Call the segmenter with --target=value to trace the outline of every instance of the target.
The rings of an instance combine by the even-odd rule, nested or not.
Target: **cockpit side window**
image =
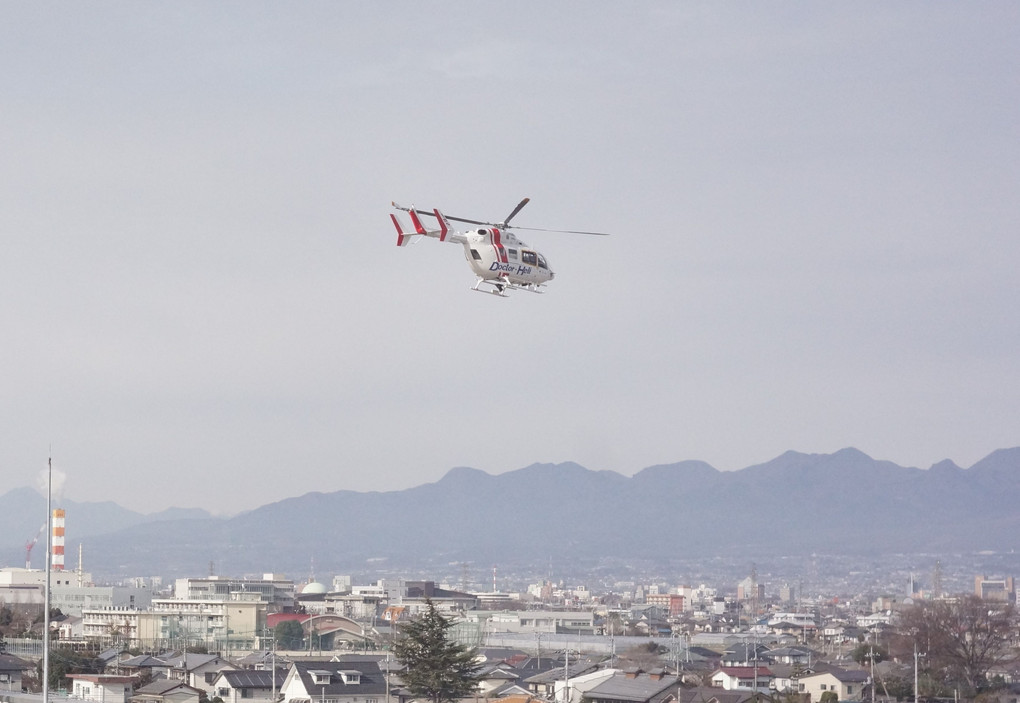
[[[537,261],[539,268],[546,269],[548,269],[548,266],[543,256],[539,255],[537,257]]]
[[[537,254],[532,251],[521,251],[521,259],[524,264],[537,265]]]
[[[472,248],[470,251],[471,255],[474,260],[476,260],[480,261],[482,258],[479,252],[476,250]]]
[[[516,261],[518,257],[518,249],[508,248],[507,252],[509,259]]]

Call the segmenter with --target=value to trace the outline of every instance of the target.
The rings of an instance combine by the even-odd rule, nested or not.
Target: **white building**
[[[255,596],[265,603],[270,603],[282,608],[292,607],[295,603],[296,589],[294,581],[281,574],[266,573],[261,579],[239,578],[219,576],[181,578],[175,581],[174,595],[177,599],[207,601],[248,600]]]
[[[93,703],[128,703],[132,693],[132,684],[136,679],[131,676],[123,676],[100,674],[96,675],[84,674],[71,674],[72,690],[71,697]]]
[[[60,609],[65,615],[81,616],[85,609],[123,608],[147,609],[152,602],[152,592],[146,588],[106,586],[53,585],[51,589],[51,606]]]
[[[205,645],[211,650],[225,652],[246,652],[254,649],[265,628],[266,604],[253,595],[254,600],[197,600],[153,599],[150,610],[124,608],[86,609],[82,615],[82,630],[84,638],[104,645],[120,643],[129,647],[182,648],[191,645]]]
[[[595,617],[592,611],[536,611],[469,611],[463,614],[465,619],[484,625],[484,631],[491,633],[580,633],[595,634]]]
[[[811,700],[816,701],[820,700],[822,694],[828,691],[835,691],[840,701],[858,701],[863,699],[863,693],[870,680],[869,674],[864,671],[854,671],[834,670],[810,675],[801,676],[798,680],[798,692],[810,694]]]

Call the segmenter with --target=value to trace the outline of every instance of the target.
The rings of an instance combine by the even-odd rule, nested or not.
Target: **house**
[[[81,640],[84,634],[83,619],[79,616],[66,616],[56,624],[58,637],[62,641],[72,641]]]
[[[170,667],[168,678],[173,680],[182,681],[193,687],[203,690],[211,696],[213,689],[213,682],[219,673],[226,669],[237,669],[238,667],[219,656],[214,654],[190,653],[183,654],[175,653],[174,655],[168,656],[166,660]]]
[[[19,657],[5,653],[0,655],[0,692],[7,691],[13,691],[21,693],[23,685],[23,672],[31,672],[35,670],[35,665],[19,658]]]
[[[171,665],[166,661],[162,659],[148,655],[137,655],[120,661],[114,664],[117,669],[117,673],[129,675],[134,675],[142,677],[146,675],[154,679],[168,674]]]
[[[288,669],[283,668],[275,670],[275,682],[273,672],[265,670],[241,670],[229,669],[221,670],[215,677],[212,683],[212,695],[219,698],[225,703],[240,703],[244,701],[275,701],[274,694],[282,690]]]
[[[133,696],[129,699],[130,703],[198,703],[202,692],[198,689],[187,685],[180,681],[161,678],[153,681],[137,690]]]
[[[804,667],[809,666],[811,662],[813,654],[812,650],[808,648],[799,646],[789,646],[785,647],[780,647],[768,650],[762,658],[771,662]]]
[[[617,672],[612,676],[587,691],[584,696],[585,700],[595,703],[672,703],[675,699],[679,686],[679,680],[675,675],[668,675],[661,669],[656,669],[645,672],[640,669],[630,669],[623,672]]]
[[[571,679],[597,670],[598,666],[596,662],[589,660],[579,660],[568,665],[565,671],[562,665],[546,670],[525,679],[523,683],[529,692],[539,697],[552,700],[555,693],[557,683],[561,682],[564,678]]]
[[[479,694],[484,697],[494,697],[499,695],[499,691],[506,688],[508,684],[515,684],[520,678],[520,674],[504,663],[485,666],[477,672]]]
[[[855,700],[863,700],[864,690],[871,680],[868,672],[861,670],[852,670],[834,669],[801,676],[798,680],[797,692],[809,694],[812,701],[819,701],[822,694],[828,691],[835,691],[840,701]]]
[[[89,674],[73,674],[68,677],[72,680],[71,696],[76,699],[98,703],[128,703],[132,695],[132,684],[137,681],[136,677],[123,675]]]
[[[581,703],[588,699],[588,692],[613,676],[622,672],[615,669],[599,669],[571,678],[565,682],[561,680],[555,683],[553,696],[551,700],[555,701],[573,703]],[[564,684],[566,687],[569,695],[563,696]]]
[[[386,683],[377,661],[345,661],[299,661],[292,664],[285,679],[281,690],[284,700],[293,703],[383,703],[386,693]]]
[[[711,675],[711,686],[728,690],[752,690],[764,693],[769,693],[771,684],[774,677],[772,673],[766,666],[741,666],[731,667],[723,666]]]

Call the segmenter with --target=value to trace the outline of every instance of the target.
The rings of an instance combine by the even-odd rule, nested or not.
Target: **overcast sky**
[[[111,500],[144,513],[178,505],[228,514],[310,491],[387,491],[434,481],[456,465],[500,473],[538,462],[572,462],[629,475],[649,465],[699,458],[724,471],[764,462],[788,450],[825,454],[852,445],[876,458],[924,468],[947,457],[965,468],[997,448],[1020,445],[1020,6],[1015,3],[470,2],[5,3],[0,10],[0,326],[0,468],[5,486],[34,485],[50,451],[75,501]],[[544,295],[478,296],[460,247],[432,240],[397,249],[389,201],[499,222],[526,195],[533,200],[514,220],[521,226],[607,231],[612,237],[519,233],[548,258],[556,276]]]

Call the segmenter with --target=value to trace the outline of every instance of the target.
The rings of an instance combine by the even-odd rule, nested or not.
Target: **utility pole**
[[[275,660],[276,646],[276,642],[275,633],[272,634],[272,646],[273,644],[271,659],[271,669],[272,691],[272,703],[275,703],[277,698],[276,681],[276,664]]]
[[[875,688],[876,688],[874,672],[874,660],[875,656],[874,651],[874,644],[872,643],[870,647],[870,665],[871,687],[871,702],[875,703]]]
[[[564,655],[565,660],[564,667],[564,684],[563,699],[562,703],[569,703],[569,648],[564,648]]]
[[[918,664],[919,654],[917,650],[916,639],[914,645],[914,703],[918,703],[919,699],[918,692]]]

